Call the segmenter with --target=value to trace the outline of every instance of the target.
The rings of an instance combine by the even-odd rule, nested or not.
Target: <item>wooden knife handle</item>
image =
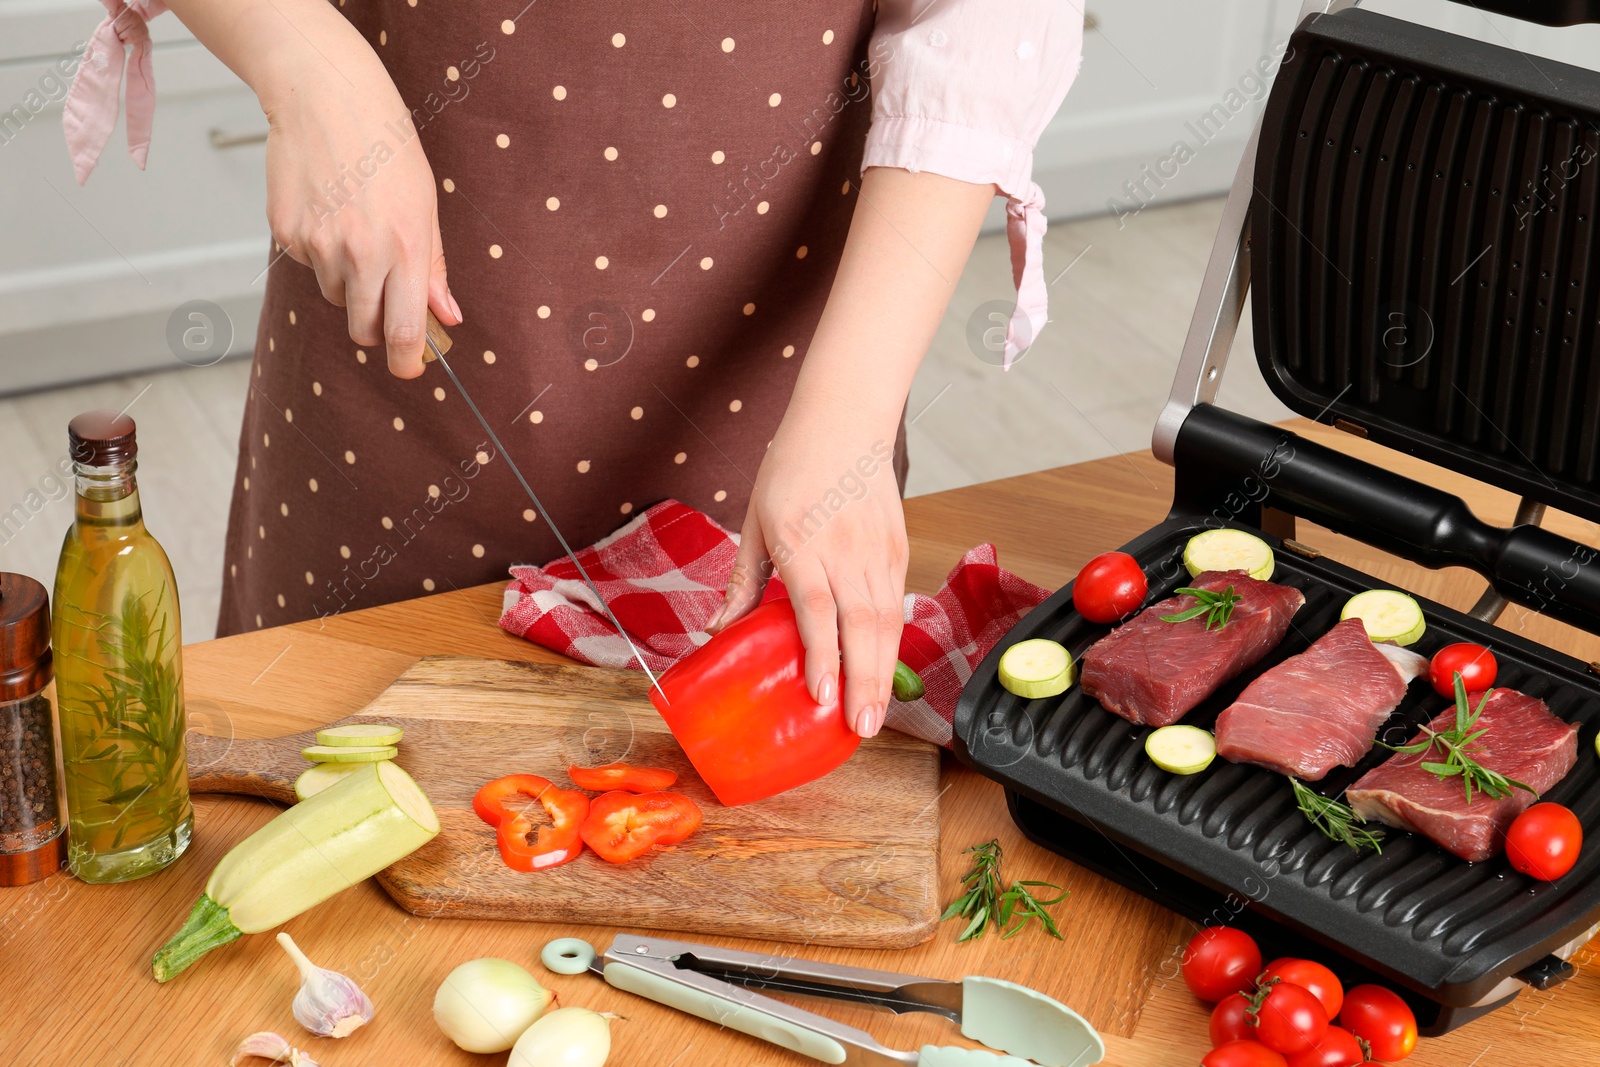
[[[426,332],[439,354],[447,354],[451,349],[452,341],[445,329],[430,308],[427,312]],[[437,358],[433,349],[425,346],[423,357],[424,363],[433,362]]]

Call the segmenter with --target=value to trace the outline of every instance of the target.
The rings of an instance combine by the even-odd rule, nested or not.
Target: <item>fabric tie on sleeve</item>
[[[163,0],[101,0],[109,13],[92,35],[64,104],[63,127],[77,182],[82,185],[94,169],[115,127],[125,66],[127,75],[126,107],[128,151],[141,170],[146,166],[155,103],[151,38],[146,22],[168,10]]]
[[[1047,227],[1042,189],[1031,181],[1023,198],[1007,197],[1007,233],[1017,299],[1006,333],[1003,368],[1007,371],[1017,357],[1030,346],[1046,323],[1048,310],[1047,288],[1043,271],[1043,240]]]
[[[660,672],[710,640],[703,626],[720,607],[737,550],[737,539],[704,513],[670,499],[651,508],[595,544],[576,553],[652,670]],[[966,552],[935,595],[907,594],[899,658],[922,677],[926,694],[912,702],[890,701],[885,725],[948,748],[952,742],[954,712],[963,687],[977,665],[1013,625],[1047,597],[1049,592],[999,567],[994,545],[981,544]],[[564,556],[541,567],[515,565],[504,598],[500,628],[584,663],[615,668],[638,668],[628,641],[617,635],[570,561]],[[788,596],[777,576],[766,587],[762,601]]]

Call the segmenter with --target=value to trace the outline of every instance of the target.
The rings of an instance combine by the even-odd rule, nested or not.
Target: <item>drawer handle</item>
[[[240,134],[232,133],[213,127],[209,132],[209,140],[212,146],[217,149],[228,149],[263,143],[268,139],[269,130],[264,130]]]
[[[1101,27],[1098,19],[1094,13],[1086,11],[1084,19],[1084,28],[1085,32],[1089,32],[1097,30]]]

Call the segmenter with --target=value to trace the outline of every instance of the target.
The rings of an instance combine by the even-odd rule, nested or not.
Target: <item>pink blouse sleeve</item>
[[[1047,301],[1042,262],[1044,196],[1032,177],[1033,147],[1077,75],[1082,58],[1083,12],[1074,0],[880,0],[870,58],[874,106],[863,165],[933,172],[971,183],[993,183],[1007,198],[1007,228],[1018,300],[1007,331],[1005,361],[1007,368],[1046,324]]]

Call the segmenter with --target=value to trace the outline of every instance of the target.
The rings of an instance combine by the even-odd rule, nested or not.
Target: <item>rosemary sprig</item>
[[[1352,808],[1337,800],[1321,796],[1295,778],[1289,777],[1297,805],[1312,825],[1329,838],[1347,845],[1357,851],[1369,847],[1380,853],[1384,831],[1377,828],[1369,829],[1364,826],[1365,820],[1354,812]]]
[[[960,917],[968,920],[957,941],[964,942],[980,937],[992,923],[1005,940],[1020,932],[1031,920],[1038,920],[1048,934],[1059,940],[1063,938],[1055,922],[1046,909],[1064,900],[1070,892],[1052,883],[1040,881],[1014,881],[1010,889],[1002,891],[999,873],[1003,849],[996,839],[964,850],[974,855],[973,867],[961,878],[966,891],[945,910],[941,922]],[[1046,899],[1035,896],[1032,889],[1045,888],[1059,891],[1059,895]]]
[[[1425,726],[1421,728],[1422,739],[1400,746],[1384,745],[1397,753],[1428,755],[1436,744],[1445,755],[1444,761],[1424,761],[1420,767],[1442,778],[1461,777],[1468,804],[1473,800],[1474,788],[1494,799],[1504,798],[1517,788],[1538,795],[1532,787],[1490,769],[1477,762],[1466,750],[1488,730],[1475,728],[1492,689],[1484,693],[1475,710],[1471,708],[1461,674],[1454,672],[1456,722],[1452,730],[1434,731]]]
[[[1220,629],[1226,626],[1234,607],[1242,598],[1234,592],[1234,585],[1229,585],[1225,591],[1220,592],[1190,587],[1182,587],[1175,590],[1176,594],[1193,596],[1197,601],[1196,605],[1175,614],[1161,617],[1161,622],[1178,623],[1206,615],[1205,629],[1209,632],[1213,627]]]

